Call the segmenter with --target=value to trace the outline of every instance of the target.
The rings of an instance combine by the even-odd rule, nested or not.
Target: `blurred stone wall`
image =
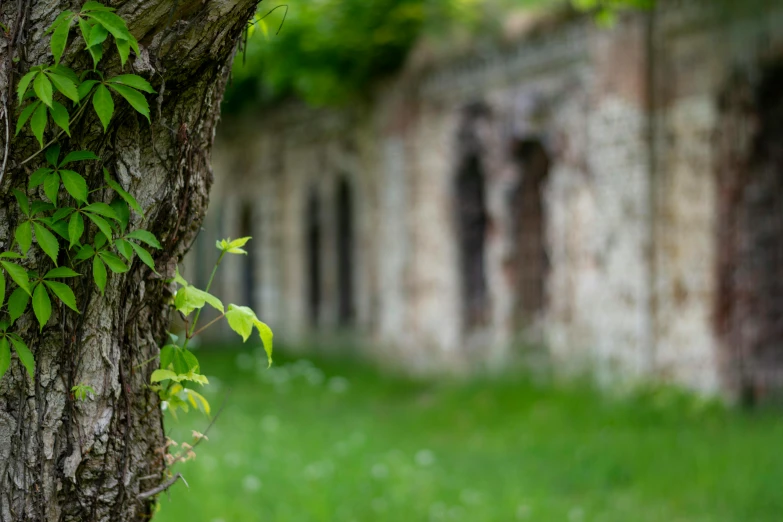
[[[508,48],[486,50],[425,69],[409,69],[377,86],[369,102],[341,109],[311,109],[293,103],[223,122],[214,156],[215,184],[205,230],[187,260],[187,270],[200,274],[209,268],[215,238],[238,232],[241,212],[252,212],[252,256],[228,260],[215,291],[231,303],[252,294],[253,305],[287,345],[344,343],[355,339],[372,357],[419,372],[458,372],[502,368],[518,355],[544,348],[557,368],[569,373],[593,369],[602,382],[653,380],[682,384],[705,392],[732,391],[733,349],[717,331],[715,313],[718,292],[719,224],[718,185],[720,94],[738,73],[752,83],[764,67],[783,57],[783,6],[725,14],[709,2],[667,1],[653,13],[628,14],[611,29],[598,29],[590,19],[570,18],[530,33]],[[480,325],[465,325],[455,178],[470,153],[479,159],[487,221],[482,244],[488,308]],[[535,314],[519,317],[520,252],[525,251],[519,223],[519,202],[539,197],[542,211],[544,305]],[[355,320],[349,328],[338,327],[337,185],[342,178],[352,189],[351,271]],[[546,152],[548,169],[537,194],[515,200],[527,168],[516,151],[539,146]],[[312,266],[318,266],[319,302],[312,302]],[[317,199],[317,220],[308,214],[308,200]],[[482,109],[477,117],[465,118],[470,107]],[[315,255],[312,234],[319,238]]]

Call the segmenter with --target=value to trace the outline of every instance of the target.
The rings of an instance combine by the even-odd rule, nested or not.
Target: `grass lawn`
[[[197,451],[197,459],[179,466],[191,488],[179,482],[168,497],[162,495],[159,522],[390,521],[461,521],[726,522],[783,522],[783,415],[733,412],[669,391],[610,400],[583,386],[567,389],[536,386],[523,377],[500,382],[430,383],[387,377],[354,364],[278,360],[270,371],[249,351],[200,351],[199,358],[214,385],[205,388],[215,410],[231,388],[224,411]],[[189,440],[191,428],[203,430],[208,421],[197,412],[167,422],[174,440]]]

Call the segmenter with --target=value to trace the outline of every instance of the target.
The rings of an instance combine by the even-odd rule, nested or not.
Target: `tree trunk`
[[[15,356],[0,383],[0,521],[117,521],[149,519],[156,499],[142,495],[166,481],[165,442],[159,397],[146,387],[168,327],[167,297],[171,294],[166,283],[196,234],[205,211],[212,178],[209,159],[221,99],[235,45],[256,6],[256,0],[106,0],[123,17],[142,48],[141,57],[132,56],[124,70],[147,78],[159,94],[149,96],[152,124],[118,100],[115,115],[106,134],[91,110],[62,142],[64,150],[90,150],[102,157],[102,163],[143,206],[144,217],[133,214],[131,227],[151,230],[165,247],[154,253],[158,276],[136,259],[127,274],[111,274],[104,296],[97,292],[88,267],[75,290],[81,314],[56,306],[51,318],[41,333],[31,311],[17,321],[16,329],[29,345],[36,358],[35,379],[31,381]],[[0,250],[9,250],[20,211],[10,192],[15,188],[28,192],[28,175],[43,164],[43,154],[21,166],[21,162],[40,148],[30,133],[13,138],[17,113],[16,83],[31,66],[52,62],[46,30],[63,9],[79,10],[82,0],[0,0],[0,36]],[[76,70],[90,68],[89,56],[74,45],[76,30],[62,61]],[[100,67],[108,75],[120,73],[119,55],[108,47]],[[94,397],[80,402],[70,395],[71,386],[81,383],[94,387]],[[92,189],[102,186],[102,171],[96,164],[84,172]],[[52,264],[34,252],[23,262],[40,270]]]

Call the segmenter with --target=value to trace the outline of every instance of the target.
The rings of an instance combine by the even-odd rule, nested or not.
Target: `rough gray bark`
[[[0,521],[116,521],[149,519],[155,498],[139,500],[139,494],[153,489],[166,479],[163,457],[164,439],[159,399],[145,387],[157,363],[156,357],[168,324],[165,301],[169,292],[163,279],[169,277],[196,233],[206,207],[212,173],[208,162],[223,89],[235,44],[255,8],[256,0],[114,0],[104,2],[117,9],[144,50],[141,57],[131,57],[130,68],[150,81],[161,95],[149,98],[153,116],[152,125],[119,100],[115,117],[106,135],[91,112],[63,143],[64,150],[88,149],[98,153],[123,186],[136,197],[145,210],[145,219],[134,215],[132,227],[149,229],[159,237],[165,249],[155,253],[158,277],[137,260],[128,274],[111,275],[104,297],[99,294],[90,280],[88,267],[76,291],[81,315],[55,307],[52,319],[40,334],[31,312],[17,322],[36,358],[35,382],[29,379],[14,355],[10,369],[0,381]],[[10,31],[0,31],[0,225],[0,251],[8,248],[19,213],[10,191],[14,188],[26,190],[28,174],[41,165],[40,157],[20,167],[20,162],[39,148],[31,134],[13,138],[16,115],[15,84],[30,66],[50,62],[49,37],[43,33],[63,9],[77,10],[84,0],[0,0],[0,20]],[[63,62],[78,70],[90,67],[89,56],[74,45],[79,39],[74,30]],[[68,390],[76,383],[90,384],[97,392],[92,400],[75,401]],[[110,75],[120,71],[117,52],[107,50],[101,68]],[[102,186],[100,168],[92,165],[85,173],[93,188]],[[43,270],[52,265],[46,258],[32,254],[25,263]],[[9,124],[11,140],[5,138]]]

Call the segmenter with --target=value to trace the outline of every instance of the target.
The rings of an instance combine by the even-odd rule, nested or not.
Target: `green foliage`
[[[277,9],[266,20],[257,15],[250,30],[247,48],[235,61],[233,75],[235,84],[227,94],[229,108],[238,105],[242,97],[261,95],[263,100],[272,100],[293,93],[313,104],[342,103],[354,96],[361,95],[368,82],[380,74],[394,70],[400,66],[426,19],[435,19],[445,16],[444,7],[451,2],[443,0],[431,2],[423,0],[327,0],[322,2],[306,2],[290,6],[279,34],[270,32],[267,23],[275,29],[282,23],[284,9]],[[262,11],[267,12],[271,6],[263,4]]]
[[[123,20],[108,7],[89,0],[78,13],[67,11],[60,14],[48,31],[54,64],[33,66],[19,81],[17,91],[20,105],[26,103],[17,121],[16,135],[28,124],[44,153],[45,162],[31,174],[25,190],[14,187],[13,193],[23,217],[16,225],[10,250],[0,252],[0,318],[5,314],[7,319],[1,319],[0,378],[10,366],[10,346],[14,349],[22,365],[33,375],[34,357],[18,333],[9,331],[31,306],[40,331],[44,329],[55,309],[63,306],[75,313],[80,312],[72,281],[83,277],[78,268],[92,259],[93,279],[100,292],[104,292],[111,274],[127,273],[135,256],[154,271],[154,259],[147,248],[162,248],[154,235],[142,229],[128,230],[131,209],[141,216],[143,212],[138,202],[113,179],[107,169],[103,169],[105,185],[91,191],[83,173],[93,161],[101,162],[101,158],[92,151],[80,150],[69,151],[63,156],[57,139],[64,133],[70,136],[70,130],[84,113],[89,97],[93,97],[93,106],[106,131],[115,112],[109,88],[149,120],[149,106],[142,93],[155,93],[149,82],[136,75],[122,74],[107,79],[97,68],[109,35],[114,38],[123,66],[132,48],[138,55],[138,46]],[[96,68],[78,73],[60,62],[67,52],[70,31],[74,24],[78,26]],[[44,146],[49,117],[61,130],[53,136],[50,146]],[[52,269],[45,270],[39,252],[43,254],[56,266]],[[101,200],[113,194],[114,198],[109,205]],[[82,80],[91,74],[99,79]],[[35,160],[37,153],[23,162]]]
[[[94,395],[95,391],[92,386],[80,383],[71,388],[71,392],[75,400],[83,401],[87,399],[88,394]]]
[[[0,321],[0,377],[2,377],[10,366],[11,356],[10,347],[13,346],[14,350],[18,357],[20,362],[28,373],[31,379],[34,379],[34,358],[27,345],[18,334],[12,332],[8,332],[8,328],[12,325],[7,321]]]
[[[17,89],[19,103],[28,102],[21,112],[16,124],[16,135],[20,133],[29,120],[30,129],[43,150],[44,138],[50,116],[53,123],[69,136],[71,126],[85,110],[90,97],[94,111],[106,132],[115,110],[111,90],[127,101],[130,106],[150,121],[149,104],[142,93],[156,93],[150,84],[140,76],[132,74],[123,74],[108,78],[96,69],[104,54],[104,47],[109,35],[113,36],[123,67],[132,48],[138,56],[138,44],[122,19],[114,13],[114,9],[90,0],[84,5],[79,13],[68,11],[61,13],[47,32],[51,34],[50,45],[55,64],[34,66],[20,79]],[[92,71],[83,71],[79,74],[59,62],[67,48],[68,37],[74,25],[79,27],[86,49],[93,58],[94,67]],[[69,106],[77,110],[72,117]],[[98,78],[83,79],[90,75]]]
[[[170,306],[187,322],[193,317],[186,332],[182,347],[177,344],[179,338],[171,334],[174,343],[164,346],[160,353],[160,367],[151,375],[151,382],[168,410],[175,414],[178,409],[188,410],[189,405],[209,415],[210,409],[208,401],[191,387],[195,384],[203,385],[208,383],[207,378],[200,373],[200,365],[197,358],[188,348],[190,340],[225,317],[230,328],[246,341],[252,332],[253,328],[257,329],[271,366],[273,332],[265,323],[261,322],[251,308],[230,304],[226,310],[221,300],[208,292],[225,254],[239,255],[248,254],[242,247],[252,238],[244,237],[234,240],[226,239],[215,242],[219,253],[206,289],[202,290],[190,285],[181,275],[178,270],[171,282],[178,286]],[[208,305],[221,314],[216,319],[199,329],[197,327],[201,310]],[[155,239],[142,232],[135,234],[134,239],[141,241],[151,241]]]
[[[233,69],[233,81],[227,90],[224,111],[239,111],[248,102],[271,103],[287,96],[295,96],[312,105],[339,105],[366,96],[372,81],[397,71],[404,62],[412,46],[421,36],[443,38],[458,31],[486,38],[497,34],[505,12],[519,7],[564,6],[566,0],[324,0],[316,2],[260,4],[258,13],[248,29],[246,46],[236,57]],[[607,21],[619,7],[648,7],[655,0],[570,0],[575,8],[595,13],[598,21]]]

